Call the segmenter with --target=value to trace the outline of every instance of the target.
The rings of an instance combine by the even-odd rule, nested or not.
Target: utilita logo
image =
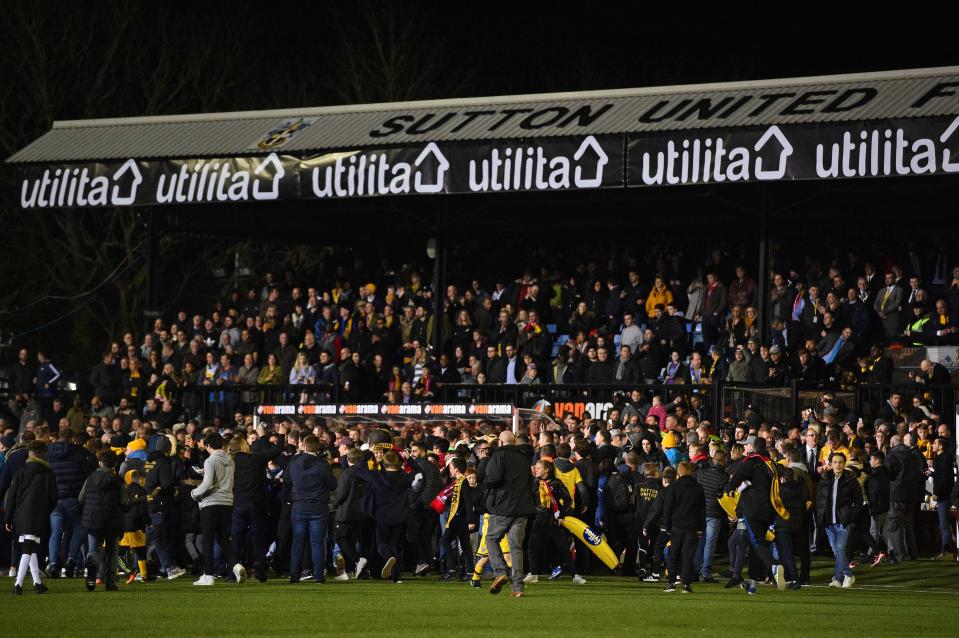
[[[286,172],[282,162],[276,153],[271,153],[249,169],[239,169],[232,160],[197,160],[191,164],[181,163],[179,171],[170,175],[161,174],[157,179],[156,200],[159,204],[240,201],[258,200],[262,201],[279,199],[279,185]]]
[[[609,160],[608,156],[594,136],[587,136],[570,158],[564,155],[547,156],[542,146],[525,146],[492,150],[489,157],[481,160],[469,160],[469,189],[474,192],[495,192],[517,190],[552,190],[567,189],[573,186],[584,189],[601,187],[603,183],[603,171]]]
[[[788,158],[793,154],[793,146],[778,126],[770,126],[752,147],[742,146],[726,146],[723,137],[684,139],[680,142],[668,140],[665,150],[654,153],[646,152],[641,153],[642,180],[645,185],[677,184],[759,180],[777,180],[785,177]],[[759,155],[768,145],[771,151],[779,150],[776,161],[770,166],[764,165],[763,158]]]
[[[103,175],[91,177],[91,170],[87,168],[70,168],[46,169],[36,178],[24,178],[21,187],[21,207],[26,208],[44,208],[100,206],[128,206],[134,204],[139,186],[144,180],[137,163],[130,158],[109,176]]]
[[[385,152],[375,153],[350,152],[333,155],[333,161],[327,165],[314,167],[311,172],[312,191],[316,197],[323,198],[416,193],[437,193],[444,190],[450,163],[435,143],[428,143],[412,163],[403,161],[392,161]]]

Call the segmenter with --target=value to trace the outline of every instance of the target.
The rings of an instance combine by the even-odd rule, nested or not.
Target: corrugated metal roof
[[[744,82],[397,103],[299,109],[55,122],[53,129],[9,158],[7,162],[22,163],[97,160],[231,156],[258,153],[257,143],[292,120],[303,117],[310,124],[290,136],[277,150],[300,153],[313,151],[369,147],[427,141],[455,141],[619,133],[835,121],[870,120],[959,114],[959,88],[959,66],[884,72]],[[874,96],[857,109],[826,108],[849,88],[875,92]],[[939,83],[958,83],[916,108],[917,101]],[[784,112],[784,108],[804,94],[808,103],[792,110],[808,112]],[[710,114],[686,113],[702,99]],[[424,129],[442,123],[426,132],[415,133],[414,122]],[[400,116],[394,131],[386,122]],[[582,122],[575,114],[582,109],[587,115]],[[847,105],[863,93],[851,93]],[[674,116],[657,119],[675,109]],[[772,100],[774,94],[793,94]],[[474,116],[478,110],[494,113]]]

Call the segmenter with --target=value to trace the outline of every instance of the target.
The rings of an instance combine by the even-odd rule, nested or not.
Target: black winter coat
[[[923,469],[917,458],[906,445],[898,445],[890,450],[886,456],[886,463],[890,476],[890,502],[911,503],[917,503],[921,501],[924,490],[924,482]]]
[[[179,459],[172,457],[161,451],[154,451],[149,455],[146,488],[147,493],[155,495],[149,504],[149,511],[153,513],[170,512],[177,502],[177,495],[178,487],[181,481],[181,468]]]
[[[235,472],[234,477],[234,503],[248,502],[259,508],[266,508],[266,468],[268,463],[282,454],[284,447],[282,443],[275,446],[259,446],[252,453],[238,452],[234,455]]]
[[[810,499],[804,481],[794,480],[780,484],[780,497],[784,506],[790,515],[788,521],[777,515],[775,521],[776,529],[791,533],[797,534],[803,531],[806,511],[806,502]]]
[[[124,519],[127,500],[125,487],[122,480],[116,475],[112,469],[104,468],[98,468],[86,481],[80,493],[80,500],[83,505],[81,524],[88,533],[107,534],[119,534],[124,531],[125,523]]]
[[[871,468],[865,482],[866,496],[869,503],[869,510],[872,515],[876,515],[887,513],[890,508],[890,479],[889,470],[884,465],[877,468]]]
[[[737,515],[746,517],[751,523],[755,529],[767,526],[774,520],[774,511],[771,504],[770,495],[771,482],[773,478],[772,474],[761,457],[754,455],[749,455],[734,467],[728,486],[729,491],[737,488],[746,480],[750,481],[750,486],[742,491],[737,509]]]
[[[418,502],[421,507],[428,508],[433,499],[444,489],[444,480],[438,467],[425,458],[412,460],[415,470],[424,476],[421,490],[418,497]]]
[[[703,488],[705,497],[706,516],[710,518],[725,518],[725,514],[717,499],[723,495],[728,476],[723,467],[707,462],[698,465],[695,474],[695,478]]]
[[[859,483],[854,474],[849,470],[844,470],[837,484],[832,473],[824,474],[818,485],[817,492],[817,513],[818,519],[823,526],[833,524],[832,513],[833,492],[837,489],[835,522],[847,526],[856,521],[862,506],[863,498]]]
[[[364,503],[364,510],[371,514],[378,524],[389,525],[395,525],[405,522],[409,515],[409,492],[414,476],[400,471],[375,472],[364,468],[356,469],[357,475],[369,483],[369,492]]]
[[[703,488],[693,476],[681,476],[664,492],[663,515],[663,522],[662,527],[671,532],[674,529],[695,530],[704,531],[706,523],[705,494]]]
[[[47,460],[57,479],[58,492],[61,499],[72,498],[77,498],[87,477],[96,469],[97,464],[93,455],[79,445],[65,441],[58,441],[49,446],[47,454]]]
[[[29,534],[41,537],[50,535],[50,517],[58,501],[58,492],[55,475],[46,462],[38,459],[29,459],[20,471],[14,476],[4,502],[4,523],[13,525],[15,535]]]
[[[532,486],[533,478],[530,469],[530,459],[518,446],[511,445],[501,447],[492,454],[485,466],[481,466],[483,470],[482,476],[478,474],[478,479],[483,485],[486,491],[486,511],[495,515],[516,517],[532,515],[535,511]]]
[[[132,483],[126,486],[128,506],[125,513],[124,520],[124,532],[130,532],[145,531],[150,522],[148,510],[148,502],[147,493],[143,486],[136,483]]]
[[[942,502],[948,505],[955,482],[953,463],[954,455],[944,452],[935,457],[933,467],[934,472],[933,477],[933,492],[938,501]]]
[[[339,524],[363,524],[368,518],[363,510],[363,502],[369,489],[367,483],[357,475],[357,465],[346,469],[340,475],[334,500],[334,506],[336,510],[335,522]]]

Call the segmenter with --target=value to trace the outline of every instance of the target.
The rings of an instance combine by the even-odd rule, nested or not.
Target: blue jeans
[[[50,516],[51,524],[51,532],[48,549],[50,565],[59,569],[67,562],[76,565],[80,564],[80,552],[85,539],[85,535],[81,525],[82,507],[77,498],[61,498]],[[67,553],[64,558],[63,553]]]
[[[699,540],[694,557],[694,570],[699,573],[702,578],[707,578],[711,576],[711,565],[720,532],[723,518],[706,517],[706,524],[705,533]]]
[[[851,576],[852,574],[846,554],[846,549],[848,533],[848,528],[840,524],[835,524],[831,525],[827,525],[825,529],[830,545],[835,556],[835,563],[833,579],[841,582],[844,576]]]
[[[937,505],[937,509],[941,540],[941,553],[946,553],[949,545],[952,539],[950,510],[948,499],[939,499]]]
[[[147,532],[148,545],[153,545],[163,571],[167,572],[175,568],[176,566],[171,555],[167,541],[169,519],[167,513],[158,511],[150,514],[150,519],[151,523],[148,527]]]
[[[311,549],[314,581],[320,583],[326,581],[324,576],[326,552],[327,513],[313,513],[297,511],[294,507],[292,514],[292,527],[291,578],[298,578],[300,574],[304,550],[308,534]]]

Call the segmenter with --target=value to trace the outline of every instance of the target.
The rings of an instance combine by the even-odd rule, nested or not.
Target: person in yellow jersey
[[[569,443],[561,443],[556,446],[556,457],[554,461],[555,476],[564,485],[571,498],[571,509],[581,515],[587,511],[589,504],[589,493],[579,470],[570,459],[572,451]]]

